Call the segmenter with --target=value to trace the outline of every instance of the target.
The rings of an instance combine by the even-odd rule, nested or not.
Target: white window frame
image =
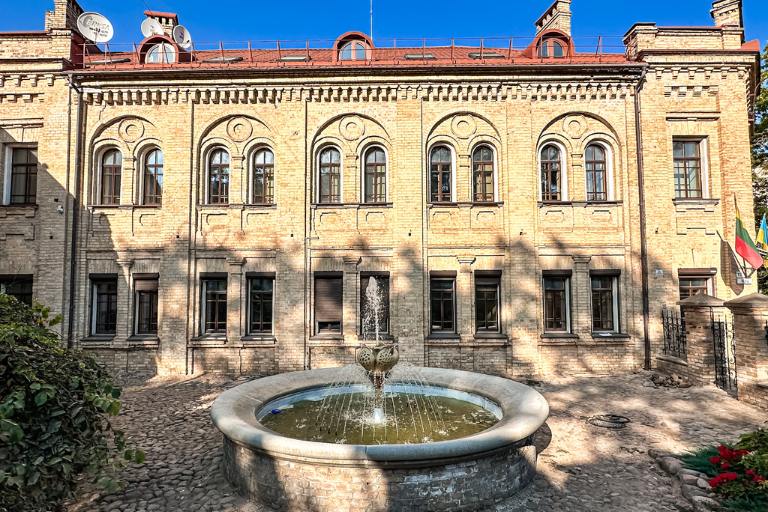
[[[320,146],[316,152],[315,159],[315,171],[314,173],[316,181],[315,192],[314,191],[315,204],[330,205],[340,205],[344,203],[344,161],[345,157],[344,153],[338,145],[332,143]],[[339,203],[320,203],[321,187],[320,181],[321,163],[321,154],[328,149],[334,149],[338,151],[339,155]]]
[[[3,188],[2,205],[11,205],[12,169],[13,150],[19,148],[38,148],[38,144],[36,142],[32,143],[19,143],[5,144],[4,152],[3,173]],[[38,154],[38,178],[40,169],[39,160],[39,151]]]
[[[439,146],[443,146],[449,149],[451,156],[451,198],[450,203],[457,203],[457,184],[456,180],[457,174],[457,155],[453,144],[445,141],[436,141],[429,146],[427,156],[427,190],[428,196],[426,201],[430,204],[442,204],[441,202],[433,203],[431,199],[431,155],[434,149]]]
[[[699,148],[701,164],[700,175],[702,191],[701,199],[710,199],[709,186],[710,163],[709,156],[709,136],[703,135],[699,136],[693,135],[672,135],[670,154],[672,161],[672,182],[674,190],[674,143],[678,141],[683,142],[695,142],[699,144]],[[688,199],[695,200],[699,198],[674,198],[679,199]]]
[[[273,200],[271,204],[273,205],[277,204],[276,196],[277,194],[276,180],[277,162],[277,157],[273,148],[267,144],[261,144],[251,149],[248,160],[248,169],[247,176],[248,182],[246,188],[247,198],[245,204],[254,205],[253,198],[253,174],[255,167],[255,160],[258,153],[263,150],[267,150],[272,153],[273,163]]]
[[[493,202],[499,202],[499,194],[498,189],[499,185],[498,164],[498,153],[495,145],[487,141],[480,141],[472,146],[469,157],[470,161],[470,180],[471,202],[475,202],[474,197],[475,192],[474,187],[474,162],[473,157],[476,150],[482,146],[490,147],[493,157]]]
[[[366,61],[370,59],[369,53],[370,49],[369,45],[362,39],[352,39],[346,41],[342,43],[338,50],[338,60],[342,62]],[[342,58],[342,53],[345,48],[353,46],[353,45],[358,44],[363,48],[365,55],[364,59],[360,59],[356,58],[355,53],[356,49],[353,47],[351,51],[351,58],[347,59]]]
[[[144,58],[144,64],[172,64],[177,62],[178,52],[177,50],[173,45],[166,41],[161,41],[152,45],[147,51]],[[150,61],[150,56],[155,50],[162,60],[159,61]]]
[[[366,162],[366,158],[368,151],[378,148],[384,151],[385,157],[385,203],[389,201],[390,192],[389,187],[390,183],[389,176],[390,165],[389,164],[389,153],[387,148],[382,143],[374,142],[363,147],[360,158],[361,164],[360,169],[361,197],[360,203],[365,204],[379,204],[377,203],[369,203],[365,201],[366,195],[365,180]]]
[[[566,150],[565,146],[559,141],[552,139],[547,139],[538,144],[536,157],[537,193],[538,201],[543,203],[542,186],[542,168],[541,170],[542,160],[541,155],[543,148],[549,145],[554,145],[560,150],[561,170],[561,198],[559,202],[570,202],[568,172]]]
[[[211,144],[206,150],[204,154],[204,185],[203,196],[201,204],[205,205],[221,207],[225,207],[231,204],[231,186],[228,189],[228,199],[227,203],[211,203],[209,195],[210,179],[210,172],[211,158],[214,151],[221,149],[227,153],[229,160],[229,171],[230,185],[231,185],[232,173],[232,154],[230,150],[227,146],[220,144]]]
[[[137,182],[136,204],[145,206],[144,190],[143,189],[146,164],[146,159],[153,150],[159,150],[163,157],[163,175],[165,175],[165,152],[158,146],[153,144],[145,147],[139,154],[139,160]],[[154,207],[158,205],[150,205]]]
[[[572,275],[548,275],[546,272],[542,274],[541,281],[541,287],[542,293],[541,298],[542,316],[541,314],[542,324],[542,332],[543,332],[549,335],[567,335],[572,334],[571,288]],[[548,278],[562,278],[565,282],[564,290],[565,296],[566,318],[566,331],[548,330],[546,328],[546,289],[543,281]]]
[[[620,323],[619,304],[619,292],[620,274],[612,274],[608,276],[604,275],[600,277],[611,277],[612,281],[612,308],[614,330],[596,330],[594,327],[594,319],[592,316],[593,307],[592,298],[592,283],[591,281],[593,276],[599,276],[599,274],[594,274],[590,273],[590,314],[591,328],[592,332],[602,334],[617,334],[622,332]]]
[[[586,149],[591,145],[595,145],[599,146],[605,151],[606,157],[606,201],[610,202],[616,200],[615,190],[614,165],[614,159],[615,157],[612,145],[601,139],[592,139],[587,142],[584,147],[585,149],[583,158],[584,164],[584,188],[585,198],[587,197],[586,166]]]

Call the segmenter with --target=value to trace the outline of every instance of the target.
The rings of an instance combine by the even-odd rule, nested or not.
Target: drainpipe
[[[649,282],[648,259],[646,228],[646,216],[644,182],[644,158],[641,119],[640,118],[641,106],[640,93],[644,84],[648,68],[644,68],[637,87],[634,100],[637,160],[640,226],[641,260],[642,288],[643,327],[644,341],[644,369],[651,370],[651,347],[649,329],[650,306],[649,301]]]
[[[79,236],[80,192],[82,173],[82,158],[83,106],[82,89],[75,84],[74,79],[70,77],[69,84],[71,90],[77,91],[77,113],[75,129],[75,161],[74,165],[75,179],[75,184],[72,194],[72,228],[70,252],[70,270],[68,321],[67,334],[67,347],[71,349],[74,345],[74,335],[73,337],[76,286],[77,252]]]

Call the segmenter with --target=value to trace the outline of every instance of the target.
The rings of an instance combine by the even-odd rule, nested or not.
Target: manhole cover
[[[587,418],[587,422],[595,426],[612,429],[623,429],[631,421],[626,417],[613,414],[606,414],[604,415],[598,415]]]

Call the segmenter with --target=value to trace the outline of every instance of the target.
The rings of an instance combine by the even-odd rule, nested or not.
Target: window
[[[314,297],[315,313],[315,333],[320,335],[325,334],[338,334],[342,333],[343,294],[342,276],[334,274],[332,275],[323,275],[315,277],[315,293]]]
[[[101,164],[100,187],[101,187],[100,196],[100,205],[118,205],[120,202],[122,155],[117,149],[109,149],[102,155]]]
[[[544,273],[544,332],[570,332],[570,275],[551,273]]]
[[[330,147],[323,150],[320,155],[319,184],[320,184],[319,195],[319,203],[339,203],[341,199],[341,155],[338,149]]]
[[[701,174],[702,168],[701,145],[701,141],[687,140],[676,140],[673,142],[675,185],[675,198],[702,198],[702,185]]]
[[[38,164],[37,147],[13,147],[9,149],[11,162],[10,166],[9,187],[9,203],[29,205],[36,203],[37,174]]]
[[[558,39],[552,38],[545,38],[540,41],[538,49],[539,57],[544,58],[561,58],[565,56],[565,42]]]
[[[587,196],[587,201],[604,201],[608,200],[607,185],[607,166],[606,151],[601,145],[595,144],[591,144],[587,146],[585,153],[585,163]]]
[[[362,41],[351,41],[343,45],[339,51],[339,60],[345,61],[354,60],[366,60],[367,56],[367,47]]]
[[[249,279],[249,315],[248,334],[267,334],[273,332],[273,309],[274,277],[253,277]]]
[[[365,154],[364,185],[364,197],[366,203],[382,203],[386,202],[386,155],[384,150],[380,147],[372,147],[367,150]]]
[[[116,332],[117,308],[117,277],[100,277],[98,278],[92,278],[92,310],[91,333],[94,335],[114,335]]]
[[[618,306],[618,274],[592,273],[591,278],[592,324],[593,331],[600,332],[619,332]]]
[[[170,43],[160,43],[154,45],[146,52],[145,63],[158,64],[168,64],[176,62],[176,50]]]
[[[490,202],[494,201],[494,156],[493,151],[490,146],[483,145],[478,147],[473,151],[472,158],[472,162],[474,186],[474,202]]]
[[[143,205],[161,206],[162,202],[163,172],[163,154],[161,150],[157,149],[152,149],[146,156],[144,160],[143,179]]]
[[[430,199],[432,203],[448,202],[452,202],[452,185],[453,163],[451,148],[441,145],[433,148],[430,154],[430,188],[431,194]]]
[[[257,150],[254,156],[252,172],[252,202],[255,204],[272,204],[274,200],[274,154],[268,147]]]
[[[455,332],[455,278],[433,277],[430,280],[431,329],[432,332]]]
[[[230,159],[228,152],[222,148],[217,148],[211,152],[209,157],[208,174],[208,204],[227,204],[228,202]]]
[[[379,333],[389,333],[389,276],[380,274],[361,274],[360,301],[361,330],[364,339],[375,339],[376,327],[376,319],[378,319],[378,327]],[[377,296],[371,292],[372,297],[368,297],[368,291],[371,284],[371,279],[374,279],[379,292]]]
[[[476,332],[481,333],[500,332],[499,312],[500,284],[500,280],[499,276],[476,274],[475,281],[475,292]]]
[[[559,148],[551,143],[542,148],[540,161],[541,171],[542,201],[559,201],[563,200],[562,181],[562,168],[561,152]]]
[[[32,305],[33,289],[33,277],[30,275],[8,275],[4,276],[0,276],[0,293],[15,297],[19,301],[29,305]]]
[[[202,328],[203,334],[217,334],[226,333],[227,305],[227,285],[226,278],[223,277],[219,278],[209,278],[203,279],[201,284],[202,298]]]
[[[680,277],[679,284],[680,300],[685,299],[692,296],[700,294],[708,294],[710,277],[698,277],[688,276],[686,277]]]
[[[140,335],[153,335],[158,333],[158,281],[157,277],[142,277],[134,276],[135,302],[135,334]]]

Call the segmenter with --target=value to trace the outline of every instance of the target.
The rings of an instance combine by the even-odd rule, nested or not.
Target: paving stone
[[[733,399],[713,388],[649,388],[641,386],[650,374],[644,372],[625,376],[553,379],[536,387],[549,401],[552,413],[546,425],[536,436],[540,453],[538,465],[539,473],[532,484],[512,498],[497,504],[492,510],[499,512],[555,512],[567,510],[598,512],[674,512],[691,509],[690,503],[681,496],[670,477],[653,460],[736,437],[761,425],[765,414]],[[204,377],[170,386],[153,383],[125,390],[123,413],[115,419],[115,426],[126,433],[129,442],[145,450],[147,456],[145,464],[125,467],[120,476],[127,486],[117,494],[102,496],[91,488],[82,488],[79,499],[67,506],[67,512],[102,512],[121,510],[172,512],[268,512],[266,508],[245,501],[227,484],[220,471],[222,438],[211,422],[209,414],[212,400],[235,382],[222,378]],[[585,418],[606,412],[630,417],[631,423],[622,430],[601,429],[586,424]],[[697,507],[711,507],[707,497],[691,494]],[[700,493],[704,492],[697,479],[690,487]],[[713,410],[718,414],[701,413]]]

